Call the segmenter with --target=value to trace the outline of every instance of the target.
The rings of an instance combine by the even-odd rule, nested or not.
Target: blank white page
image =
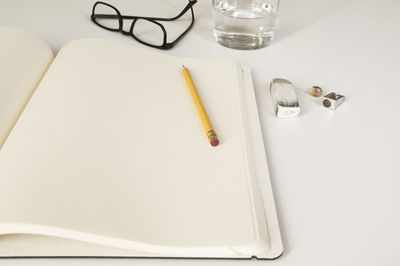
[[[14,125],[20,113],[53,59],[53,55],[50,49],[46,43],[33,34],[20,29],[8,27],[0,27],[0,120],[0,148]]]
[[[233,61],[222,59],[188,59],[171,57],[146,50],[103,40],[84,39],[72,42],[62,49],[32,97],[0,153],[0,174],[2,181],[0,188],[0,233],[29,233],[46,234],[135,250],[159,256],[244,257],[264,253],[269,248],[268,237],[264,235],[266,224],[263,211],[253,201],[257,199],[250,183],[240,109],[236,66]],[[189,68],[220,140],[220,146],[210,147],[181,72],[182,63]]]

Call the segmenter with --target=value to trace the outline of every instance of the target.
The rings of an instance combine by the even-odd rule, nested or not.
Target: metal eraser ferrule
[[[275,109],[275,113],[278,118],[288,118],[297,117],[300,112],[300,108],[298,100],[293,85],[290,81],[280,78],[276,78],[271,81],[270,86],[271,98]]]

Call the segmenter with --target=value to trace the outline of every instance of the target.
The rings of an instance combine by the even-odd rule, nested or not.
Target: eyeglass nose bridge
[[[124,35],[129,36],[133,35],[133,29],[134,25],[138,19],[138,18],[130,16],[121,16],[120,28],[120,32]],[[131,25],[128,31],[124,30],[123,27],[123,22],[124,18],[132,20]]]
[[[125,31],[122,27],[120,31],[123,35],[128,35],[126,36],[131,35],[131,31]]]

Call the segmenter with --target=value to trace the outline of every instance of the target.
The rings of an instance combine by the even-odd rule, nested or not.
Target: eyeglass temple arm
[[[191,11],[192,19],[191,23],[187,29],[176,39],[172,42],[169,44],[173,46],[174,45],[189,31],[192,27],[194,23],[195,19],[193,10],[190,6]]]
[[[139,18],[156,20],[161,21],[170,21],[175,20],[179,18],[183,15],[190,9],[191,9],[194,4],[197,3],[197,0],[189,0],[189,2],[185,8],[176,16],[171,18],[166,18],[150,17],[130,16],[126,16],[122,15],[122,16],[117,15],[103,14],[92,14],[92,17],[96,18],[111,19],[115,19],[120,17],[123,19],[137,19]]]
[[[140,18],[153,20],[162,21],[172,21],[177,19],[184,15],[188,10],[192,8],[193,5],[197,3],[197,0],[189,0],[189,2],[187,5],[177,16],[169,18],[150,17],[146,17],[130,16],[121,16],[123,20],[124,19],[135,19]],[[114,16],[116,17],[118,16],[112,15],[110,16]],[[193,11],[192,12],[193,14]]]

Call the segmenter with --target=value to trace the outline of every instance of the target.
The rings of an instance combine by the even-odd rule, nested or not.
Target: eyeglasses
[[[173,47],[191,28],[194,22],[194,14],[192,6],[198,1],[196,0],[189,0],[189,2],[186,6],[177,16],[170,18],[144,17],[134,16],[124,16],[112,5],[99,1],[94,4],[92,11],[91,19],[94,23],[103,28],[110,31],[120,32],[125,35],[131,35],[134,39],[143,44],[151,47],[165,50]],[[164,26],[158,21],[173,21],[178,19],[184,15],[189,9],[191,12],[191,22],[187,29],[182,33],[172,42],[167,42],[167,33]],[[123,19],[133,20],[129,31],[123,29]],[[147,31],[151,28],[152,36],[151,40],[147,40],[142,33]]]

